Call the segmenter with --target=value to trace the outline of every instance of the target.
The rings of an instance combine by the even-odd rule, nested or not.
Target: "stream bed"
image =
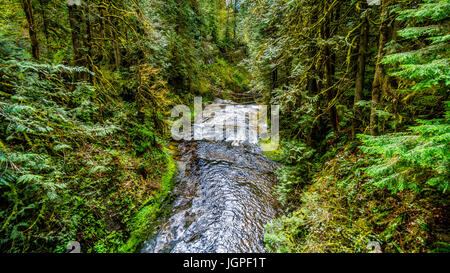
[[[273,191],[276,183],[276,177],[274,172],[279,165],[264,156],[258,144],[247,141],[240,141],[226,139],[222,141],[193,140],[180,142],[178,146],[178,172],[172,193],[175,197],[170,218],[162,225],[157,235],[146,243],[141,251],[147,253],[256,253],[265,252],[263,239],[264,233],[264,225],[272,219],[279,216],[279,205]],[[227,125],[227,121],[234,120],[224,112],[204,120],[204,123],[225,122],[226,126],[235,126],[234,122]],[[220,101],[215,103],[223,110],[229,102]],[[249,123],[247,118],[244,122]]]

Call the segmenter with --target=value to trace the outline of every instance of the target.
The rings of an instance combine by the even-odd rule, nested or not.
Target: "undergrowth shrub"
[[[447,204],[448,196],[437,190],[432,188],[420,193],[409,190],[394,193],[386,188],[373,183],[373,178],[369,175],[372,164],[376,163],[378,159],[372,159],[361,153],[355,153],[350,150],[343,149],[336,152],[336,156],[323,165],[321,170],[313,175],[310,182],[305,185],[297,195],[299,203],[294,211],[267,224],[265,237],[266,249],[271,252],[320,252],[324,253],[347,252],[371,252],[367,245],[374,242],[380,245],[383,252],[419,252],[448,251],[448,232],[445,227],[448,223]]]
[[[426,121],[417,121],[421,124],[410,128],[411,132],[391,134],[376,137],[368,136],[360,136],[363,142],[362,150],[370,155],[374,155],[378,158],[374,163],[367,171],[372,178],[372,182],[379,187],[385,187],[395,193],[405,190],[412,190],[418,193],[423,191],[432,186],[445,194],[448,190],[450,178],[450,174],[448,169],[450,162],[450,111],[447,111],[445,118]]]
[[[300,141],[281,142],[281,149],[279,155],[274,159],[282,163],[282,167],[276,170],[276,174],[278,178],[278,182],[276,186],[276,190],[279,201],[284,205],[294,206],[298,202],[295,202],[297,197],[303,186],[308,182],[313,170],[315,166],[313,161],[315,153],[315,150],[306,146],[306,144]]]
[[[100,81],[109,81],[83,68],[38,63],[29,59],[22,48],[15,45],[8,37],[1,34],[0,39],[0,170],[0,252],[63,252],[67,243],[73,240],[80,241],[83,252],[116,252],[126,242],[134,228],[129,225],[143,205],[160,192],[169,191],[161,180],[167,168],[167,150],[160,149],[164,142],[159,136],[165,132],[164,124],[152,113],[145,113],[147,107],[156,101],[150,95],[155,94],[151,88],[159,88],[160,81],[152,84],[152,77],[143,83],[140,95],[140,105],[123,101],[96,84]],[[88,73],[97,78],[92,84],[73,80],[73,74]],[[160,104],[158,110],[166,105]]]

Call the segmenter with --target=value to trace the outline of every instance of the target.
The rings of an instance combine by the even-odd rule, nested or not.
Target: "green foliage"
[[[406,190],[423,191],[430,185],[445,193],[448,188],[449,176],[448,172],[449,156],[449,115],[448,110],[445,118],[430,120],[417,120],[421,125],[410,127],[411,132],[390,134],[377,137],[361,136],[364,145],[362,149],[369,154],[381,157],[367,171],[373,177],[373,182],[380,187],[385,187],[394,192]],[[417,96],[416,92],[431,92],[432,99],[444,98],[450,82],[448,64],[448,41],[444,38],[447,34],[448,28],[445,22],[449,15],[450,5],[449,1],[426,0],[418,6],[412,9],[397,9],[398,19],[409,23],[398,32],[401,37],[409,41],[420,39],[421,47],[411,46],[411,42],[405,45],[401,40],[398,46],[402,52],[389,54],[383,59],[383,63],[392,65],[391,74],[399,79],[407,88],[403,89]],[[423,99],[419,99],[419,103],[424,103]]]
[[[287,204],[292,205],[294,204],[300,190],[309,180],[315,167],[314,160],[315,150],[308,147],[303,142],[293,141],[289,142],[281,142],[281,151],[279,155],[280,162],[285,165],[276,171],[278,179],[278,183],[276,186],[276,191],[279,199],[282,204],[287,205]]]
[[[380,157],[368,170],[368,174],[372,176],[374,184],[380,187],[386,187],[394,193],[405,190],[413,190],[417,192],[425,190],[428,186],[432,186],[446,194],[449,186],[450,176],[448,169],[450,158],[450,113],[448,111],[445,119],[426,121],[419,121],[422,125],[411,127],[412,133],[400,133],[375,137],[367,136],[359,136],[363,142],[362,150],[369,154]]]
[[[429,19],[436,21],[442,20],[448,18],[450,11],[450,5],[449,1],[445,0],[423,0],[419,7],[413,9],[399,10],[400,17],[399,15],[399,20],[414,19],[418,22],[423,22]]]
[[[291,151],[294,157],[285,152],[273,154],[274,158],[283,158],[285,166],[278,170],[278,195],[288,214],[266,225],[266,248],[273,252],[368,252],[367,244],[374,241],[379,242],[383,252],[405,252],[444,251],[449,233],[441,230],[448,222],[446,207],[448,203],[449,123],[444,104],[448,101],[449,67],[448,25],[449,1],[432,0],[416,1],[383,1],[381,6],[368,6],[366,1],[316,1],[302,0],[278,1],[244,1],[242,33],[250,48],[250,57],[245,60],[252,76],[251,86],[254,91],[263,94],[266,102],[281,105],[281,133],[285,138],[296,140],[290,145],[283,144],[282,150]],[[371,111],[378,121],[380,136],[367,136]],[[384,41],[385,45],[377,55],[377,46]],[[368,37],[363,53],[361,48],[364,37]],[[359,139],[353,138],[361,132]]]
[[[450,5],[449,1],[427,0],[414,9],[398,10],[399,15],[398,21],[407,21],[409,24],[398,32],[401,37],[409,41],[414,40],[421,39],[425,45],[411,48],[411,44],[403,47],[412,50],[391,54],[382,60],[384,64],[395,64],[392,75],[412,82],[409,88],[413,91],[425,91],[435,87],[448,88],[450,84],[449,56],[448,31],[448,27],[444,21],[449,17]]]
[[[367,173],[373,161],[370,157],[355,155],[344,149],[335,152],[336,157],[324,164],[321,170],[312,175],[311,182],[302,188],[301,192],[295,195],[301,200],[294,211],[267,224],[265,237],[266,249],[271,252],[293,252],[334,253],[338,252],[365,253],[372,251],[366,247],[371,242],[379,243],[383,252],[407,252],[446,251],[436,243],[436,238],[445,238],[446,232],[441,229],[445,227],[446,219],[436,220],[436,216],[445,215],[445,205],[446,195],[442,196],[438,191],[430,190],[419,196],[412,192],[392,193],[374,186]]]
[[[235,38],[229,35],[232,14],[224,1],[189,0],[175,1],[108,1],[86,0],[79,6],[70,6],[64,1],[30,1],[31,19],[16,1],[3,1],[0,11],[0,166],[3,170],[0,174],[0,248],[2,252],[63,252],[68,241],[75,240],[80,241],[83,252],[135,252],[153,232],[164,215],[176,166],[167,149],[168,129],[167,116],[172,105],[187,100],[198,94],[208,97],[219,89],[225,93],[248,88],[246,69],[236,69],[236,61],[224,50],[218,58],[219,49],[234,50]],[[29,50],[37,45],[39,53],[33,60]]]
[[[128,222],[153,193],[161,187],[159,183],[170,183],[166,180],[159,182],[159,172],[168,162],[164,160],[168,154],[155,148],[158,139],[155,119],[140,124],[135,113],[136,105],[124,103],[120,99],[109,96],[108,106],[104,104],[98,88],[85,82],[72,82],[72,75],[80,72],[92,73],[84,68],[38,63],[28,59],[21,48],[16,46],[3,32],[0,37],[1,43],[0,70],[2,89],[0,105],[0,165],[2,169],[0,177],[1,196],[0,249],[4,252],[63,252],[68,241],[79,240],[84,252],[115,252],[125,242],[130,231],[126,227]],[[149,159],[153,165],[144,165]]]
[[[67,241],[79,240],[84,252],[135,252],[151,236],[167,213],[176,165],[167,148],[168,128],[166,118],[172,105],[191,100],[199,94],[206,101],[218,97],[239,102],[262,102],[281,105],[282,148],[265,155],[283,164],[277,171],[279,182],[275,189],[287,214],[266,225],[265,245],[271,252],[368,252],[367,243],[379,242],[384,252],[448,252],[448,219],[449,113],[445,114],[450,79],[448,19],[450,8],[449,0],[383,1],[381,6],[368,6],[366,0],[304,0],[220,1],[198,0],[137,1],[85,0],[81,6],[68,7],[66,1],[30,1],[33,21],[17,1],[5,0],[0,8],[0,251],[5,252],[63,252]],[[372,117],[377,117],[380,136],[365,136]],[[387,45],[377,55],[377,46],[382,43]]]
[[[124,253],[137,252],[143,243],[157,231],[158,225],[160,225],[163,218],[164,220],[164,215],[168,213],[167,208],[167,203],[171,200],[168,199],[170,190],[174,187],[173,181],[177,166],[175,160],[168,155],[167,153],[165,158],[167,169],[162,175],[161,179],[163,187],[157,195],[151,197],[145,204],[128,223],[129,229],[132,231],[128,240],[118,248],[118,252]]]
[[[224,58],[216,57],[215,62],[207,67],[208,71],[208,78],[207,80],[210,84],[209,88],[221,92],[222,97],[225,98],[236,99],[239,94],[244,92],[249,89],[249,77],[248,73],[245,68],[240,67],[233,63],[233,60],[228,60]]]

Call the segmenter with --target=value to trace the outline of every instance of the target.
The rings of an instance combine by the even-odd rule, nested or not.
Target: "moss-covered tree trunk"
[[[359,38],[358,55],[356,77],[355,81],[354,104],[353,109],[354,115],[352,123],[352,137],[354,138],[359,127],[361,123],[362,113],[361,108],[358,104],[363,98],[363,93],[365,77],[366,63],[366,58],[368,45],[369,31],[369,27],[367,9],[366,5],[363,2],[363,12],[365,12],[365,15],[361,23]]]
[[[389,26],[389,17],[388,19],[389,12],[388,8],[389,4],[389,0],[384,0],[382,3],[381,19],[380,30],[379,42],[378,47],[378,55],[376,65],[374,78],[372,86],[372,101],[370,119],[370,135],[376,135],[379,133],[378,118],[377,110],[379,109],[380,99],[383,85],[384,71],[383,65],[381,61],[385,55],[385,51],[384,49],[388,40]]]
[[[327,105],[329,120],[334,132],[337,133],[339,130],[339,121],[338,115],[335,104],[335,99],[337,95],[336,90],[333,86],[333,80],[335,72],[335,60],[336,56],[331,50],[327,40],[331,38],[331,33],[330,26],[334,17],[332,11],[327,11],[329,8],[329,2],[325,1],[324,11],[327,12],[326,19],[322,26],[322,40],[326,41],[323,53],[324,64],[325,68],[325,84],[324,88],[328,91],[326,92],[328,105]]]
[[[29,35],[31,44],[31,53],[34,59],[39,60],[39,45],[37,35],[37,30],[34,18],[33,10],[31,0],[22,0],[21,2],[27,20],[28,26]]]
[[[67,0],[69,20],[71,31],[72,45],[73,61],[75,65],[79,66],[83,66],[84,63],[82,49],[82,34],[81,30],[82,22],[82,14],[80,0],[79,2],[75,1]]]

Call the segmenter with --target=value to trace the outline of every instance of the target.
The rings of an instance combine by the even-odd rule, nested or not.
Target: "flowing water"
[[[173,193],[176,197],[172,209],[172,215],[162,227],[156,237],[146,243],[141,252],[203,253],[220,252],[235,253],[246,252],[264,252],[263,234],[265,223],[278,216],[278,204],[273,194],[273,189],[276,182],[276,178],[273,172],[278,166],[263,155],[261,150],[256,143],[249,141],[240,141],[236,139],[228,139],[224,141],[184,141],[178,145],[178,173]],[[227,114],[223,108],[231,102],[218,101],[215,105],[219,106],[223,111],[211,118],[203,120],[203,124],[225,122],[227,128],[235,126],[234,119]],[[247,127],[249,122],[245,119],[239,122],[246,122]]]

